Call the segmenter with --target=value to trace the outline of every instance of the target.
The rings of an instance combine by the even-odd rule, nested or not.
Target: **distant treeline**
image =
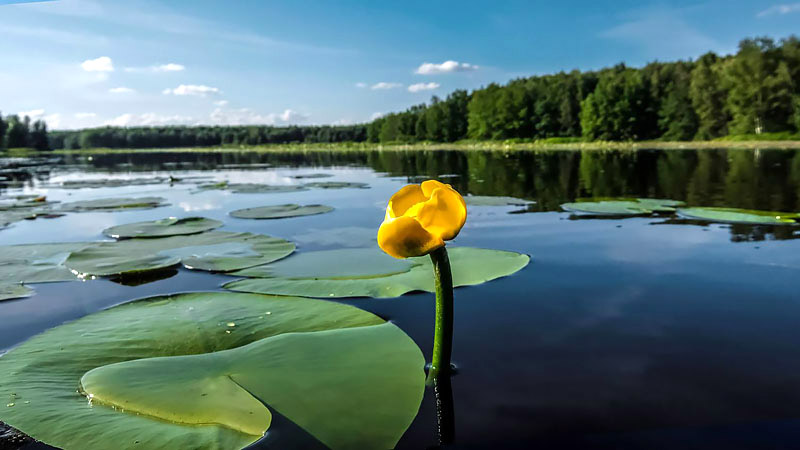
[[[320,143],[349,142],[362,142],[366,140],[366,125],[349,125],[347,126],[292,126],[286,127],[264,126],[172,126],[150,127],[107,127],[70,131],[53,131],[49,133],[50,145],[53,149],[119,148],[158,148],[181,147],[200,147],[230,145],[255,145],[299,142]]]
[[[464,139],[487,140],[568,138],[617,141],[661,139],[673,141],[716,138],[728,135],[759,134],[766,132],[800,132],[800,40],[793,36],[778,43],[766,37],[741,41],[736,55],[724,56],[708,53],[695,61],[653,62],[638,70],[621,65],[597,71],[561,73],[513,80],[505,85],[492,84],[472,92],[456,91],[443,100],[438,99],[378,119],[368,125],[368,141],[376,142],[454,141]]]
[[[40,150],[45,150],[49,149],[47,126],[45,122],[41,120],[37,120],[32,123],[30,118],[26,116],[22,119],[17,115],[10,115],[4,118],[0,113],[0,149],[25,147]]]
[[[430,103],[413,106],[405,111],[386,115],[366,124],[343,126],[210,126],[110,127],[47,133],[44,122],[10,116],[0,123],[0,147],[67,148],[151,148],[298,143],[368,142],[379,143],[450,142],[462,140],[577,140],[596,141],[667,140],[672,141],[705,140],[734,135],[800,132],[800,39],[792,36],[777,43],[768,37],[742,40],[737,54],[724,56],[708,53],[694,61],[654,62],[640,68],[630,68],[623,64],[596,71],[576,71],[513,80],[503,86],[494,83],[471,92],[456,90],[444,99],[433,97]]]

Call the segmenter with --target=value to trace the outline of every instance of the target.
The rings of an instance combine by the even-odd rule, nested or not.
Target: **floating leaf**
[[[788,225],[800,223],[800,213],[754,210],[731,208],[709,207],[678,208],[679,216],[690,219],[712,222],[733,223],[739,224]]]
[[[13,399],[17,406],[0,410],[0,420],[50,445],[67,449],[154,448],[241,448],[259,439],[271,424],[270,407],[332,449],[393,448],[416,415],[424,392],[423,356],[412,340],[394,325],[352,306],[316,300],[215,292],[149,298],[111,308],[42,333],[0,357],[0,397]],[[78,386],[91,399],[91,405],[77,390]]]
[[[330,181],[326,182],[316,182],[306,183],[304,186],[312,188],[329,189],[356,188],[364,189],[369,187],[368,183],[352,182],[347,182]]]
[[[230,282],[224,288],[237,291],[281,295],[296,295],[306,297],[396,297],[412,291],[424,291],[433,292],[434,286],[430,257],[411,258],[404,260],[395,259],[373,248],[365,249],[344,249],[301,253],[278,263],[249,268],[231,274],[251,278]],[[529,256],[513,252],[462,247],[453,247],[449,252],[455,286],[466,286],[478,284],[515,273],[529,264]]]
[[[282,239],[259,234],[213,231],[199,234],[145,239],[133,239],[111,242],[103,242],[84,250],[72,253],[65,263],[67,267],[83,275],[109,276],[114,275],[128,275],[157,270],[162,270],[180,263],[191,269],[226,272],[246,268],[275,261],[291,254],[294,250],[294,244]]]
[[[222,226],[223,222],[211,219],[200,217],[178,218],[172,217],[164,219],[127,224],[111,227],[103,231],[105,235],[115,238],[138,238],[161,237],[196,234],[211,230]]]
[[[219,182],[221,183],[207,184],[198,186],[198,191],[213,190],[227,190],[234,193],[281,193],[303,191],[308,189],[301,185],[272,185],[248,183],[235,183]]]
[[[513,197],[503,196],[475,196],[472,195],[463,197],[468,206],[526,206],[535,203],[534,201],[526,200]]]
[[[589,215],[606,216],[625,216],[648,215],[655,213],[670,213],[675,212],[675,207],[682,205],[680,201],[660,199],[619,199],[617,200],[581,201],[562,204],[561,208],[567,211],[572,212]]]
[[[89,243],[51,243],[49,244],[31,244],[4,246],[0,246],[0,281],[11,283],[37,283],[67,281],[74,281],[77,277],[64,264],[71,252],[83,250],[94,245]]]
[[[320,214],[330,212],[335,209],[325,205],[308,205],[302,206],[295,204],[286,204],[284,205],[278,205],[247,208],[234,211],[230,213],[231,216],[244,219],[274,219],[295,217]]]
[[[0,301],[23,298],[32,296],[34,294],[34,290],[24,285],[18,284],[0,283]]]
[[[60,211],[82,212],[91,211],[108,211],[134,209],[145,209],[156,208],[162,206],[166,206],[165,199],[160,197],[144,197],[140,198],[110,198],[81,201],[61,204]]]
[[[148,185],[169,183],[168,182],[177,181],[173,179],[158,177],[148,178],[140,177],[142,178],[118,179],[102,179],[80,180],[71,180],[65,181],[59,186],[63,189],[105,188],[107,188]]]
[[[293,176],[292,178],[299,179],[310,179],[329,178],[334,176],[332,174],[322,173],[311,173],[309,174],[301,174]]]

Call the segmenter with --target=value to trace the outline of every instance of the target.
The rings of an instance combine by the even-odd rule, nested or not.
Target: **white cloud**
[[[219,88],[202,85],[183,85],[183,84],[173,89],[165,89],[162,93],[166,95],[189,96],[202,96],[204,97],[208,95],[221,93],[220,92]]]
[[[146,67],[129,67],[125,68],[125,72],[152,72],[156,73],[165,72],[177,72],[186,70],[184,65],[173,63],[169,63],[167,64],[157,65]]]
[[[352,119],[347,118],[343,118],[335,121],[331,123],[331,125],[336,126],[344,126],[351,125],[354,123]]]
[[[222,107],[226,106],[230,103],[226,100],[221,100],[213,102],[215,103],[213,104],[220,107]]]
[[[137,115],[128,113],[119,116],[104,123],[106,125],[124,127],[137,126],[170,125],[186,125],[198,123],[192,117],[176,115],[170,116],[165,116],[154,113],[148,113]]]
[[[372,121],[382,117],[386,114],[385,113],[379,112],[374,112],[370,117],[370,121]]]
[[[116,94],[131,94],[136,92],[134,89],[126,87],[117,87],[109,89],[109,93]]]
[[[91,72],[113,72],[114,70],[113,63],[111,58],[106,56],[101,56],[101,57],[84,61],[81,65],[84,71]]]
[[[472,71],[477,70],[479,66],[466,63],[461,63],[453,60],[449,60],[440,64],[432,63],[423,63],[416,69],[415,73],[425,75],[442,74],[447,73]]]
[[[284,125],[302,122],[308,119],[308,115],[300,113],[291,109],[287,109],[280,113],[260,114],[248,108],[225,110],[221,108],[217,108],[212,112],[210,117],[212,123],[222,125]]]
[[[784,15],[792,13],[800,12],[800,3],[794,3],[790,4],[783,4],[775,5],[760,12],[756,16],[760,18],[775,15]]]
[[[389,82],[380,82],[371,86],[372,91],[373,90],[383,90],[390,89],[399,88],[403,86],[401,83]]]
[[[57,113],[53,113],[55,114],[50,114],[43,117],[43,119],[49,129],[58,129],[61,125],[61,115]]]
[[[355,87],[360,88],[364,88],[368,87],[367,83],[361,82],[359,82],[355,84]]]
[[[45,114],[45,110],[43,109],[33,109],[35,110],[26,111],[22,111],[18,113],[18,116],[23,117],[27,116],[28,117],[33,120],[40,118]]]
[[[419,83],[408,86],[408,91],[414,93],[429,90],[433,90],[439,88],[440,84],[433,82],[427,83]]]
[[[97,116],[97,114],[96,113],[88,112],[80,112],[74,114],[74,117],[78,119],[84,119],[93,118]]]

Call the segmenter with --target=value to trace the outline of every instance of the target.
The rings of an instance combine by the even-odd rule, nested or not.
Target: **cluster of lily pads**
[[[61,203],[47,200],[45,196],[29,195],[22,195],[0,200],[0,229],[18,221],[27,220],[33,220],[39,218],[51,218],[60,217],[67,213],[74,212],[95,212],[155,208],[168,205],[165,199],[160,197],[124,198],[104,198],[100,199]]]
[[[139,299],[43,332],[0,357],[0,395],[7,403],[0,420],[44,442],[64,449],[151,448],[242,448],[262,438],[278,416],[302,429],[311,448],[320,443],[330,449],[393,448],[417,414],[425,388],[424,357],[415,343],[399,327],[359,308],[323,300],[332,297],[396,297],[412,291],[434,291],[432,268],[428,257],[395,260],[375,247],[295,253],[295,243],[269,235],[219,231],[222,221],[192,216],[114,226],[103,231],[112,241],[0,246],[0,300],[31,295],[30,284],[115,276],[136,277],[178,267],[227,274],[234,278],[223,286],[227,291],[190,293]],[[530,262],[527,254],[456,246],[450,253],[455,286],[475,285],[518,272]],[[236,218],[278,218],[326,213],[333,209],[324,205],[278,205],[231,212]]]
[[[679,218],[698,222],[761,225],[800,225],[800,213],[771,211],[718,207],[686,207],[684,202],[664,199],[624,198],[620,199],[587,199],[560,205],[563,210],[582,216],[591,217],[614,217],[637,216],[666,215],[675,215]]]

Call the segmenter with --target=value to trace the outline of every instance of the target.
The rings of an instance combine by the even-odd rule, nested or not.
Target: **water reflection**
[[[800,151],[792,150],[718,150],[585,151],[437,151],[329,152],[323,151],[289,152],[126,153],[87,156],[72,154],[56,158],[24,160],[14,159],[3,163],[7,181],[0,181],[0,195],[5,182],[9,187],[21,184],[32,186],[34,179],[46,183],[52,166],[58,165],[60,171],[126,173],[158,171],[177,172],[189,170],[240,170],[245,167],[263,171],[266,167],[369,167],[390,177],[405,177],[412,183],[421,178],[444,178],[462,193],[476,195],[509,196],[536,200],[536,203],[511,213],[560,211],[559,204],[589,197],[638,197],[665,198],[684,201],[690,206],[715,206],[782,211],[800,211]],[[732,240],[737,242],[770,239],[795,239],[794,231],[773,227],[732,226]],[[687,224],[670,219],[666,224]]]

